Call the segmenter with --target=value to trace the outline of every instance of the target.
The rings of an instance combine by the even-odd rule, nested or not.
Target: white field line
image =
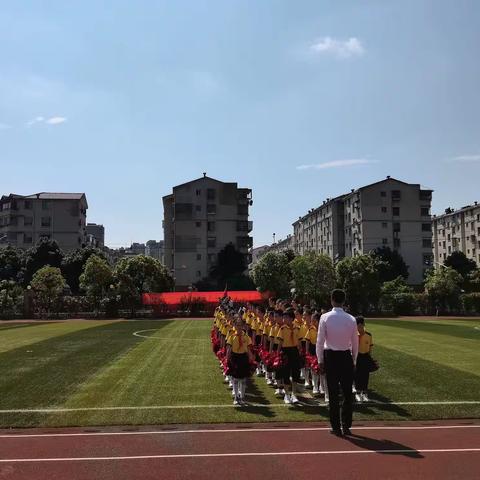
[[[241,407],[230,404],[206,404],[204,405],[164,405],[142,406],[121,406],[99,407],[76,407],[42,408],[20,409],[4,409],[0,410],[0,414],[21,413],[65,413],[72,412],[105,411],[134,410],[170,410],[193,409],[236,408],[238,411],[242,411]],[[413,406],[418,405],[422,406],[435,405],[480,405],[480,401],[443,401],[397,402],[371,402],[364,402],[360,405],[375,406],[396,406],[409,405]],[[247,407],[264,408],[271,408],[284,407],[294,408],[294,406],[281,403],[269,404],[249,403]],[[299,407],[324,407],[328,405],[326,402],[315,404],[300,404]]]
[[[232,453],[185,454],[171,454],[155,455],[133,456],[84,457],[37,458],[28,458],[0,459],[0,463],[28,463],[51,462],[68,462],[91,461],[137,460],[160,459],[176,459],[199,458],[239,457],[289,456],[328,455],[365,454],[383,453],[384,454],[408,454],[431,453],[463,453],[480,452],[480,448],[457,448],[455,449],[395,449],[373,450],[354,450],[312,451],[302,451],[294,452],[290,451],[280,452],[254,452]]]
[[[200,341],[205,342],[205,338],[191,338],[175,336],[173,337],[164,336],[146,335],[141,335],[142,333],[152,331],[157,331],[160,329],[148,329],[146,330],[142,330],[134,332],[132,335],[141,338],[148,338],[146,339],[153,338],[163,340],[181,341],[185,340],[192,341]]]
[[[65,433],[25,434],[8,434],[0,435],[1,439],[11,439],[40,438],[45,437],[49,438],[64,437],[84,437],[107,436],[136,436],[184,434],[232,434],[284,432],[315,432],[330,431],[330,427],[297,427],[295,428],[250,428],[228,429],[204,429],[174,430],[111,432],[87,432]],[[389,430],[387,431],[408,430],[442,430],[459,429],[480,428],[480,424],[474,425],[452,425],[392,426],[362,426],[354,427],[354,431],[365,431],[369,430],[378,431]]]

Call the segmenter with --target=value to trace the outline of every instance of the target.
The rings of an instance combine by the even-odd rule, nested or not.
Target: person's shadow
[[[359,447],[366,450],[370,450],[380,454],[397,455],[403,455],[412,458],[420,459],[425,457],[421,453],[411,447],[389,440],[385,439],[380,440],[367,437],[352,433],[351,436],[344,437],[346,440]]]

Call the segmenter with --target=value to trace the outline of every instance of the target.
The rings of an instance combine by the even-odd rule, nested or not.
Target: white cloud
[[[454,157],[450,159],[450,161],[457,162],[480,162],[480,154],[472,154],[468,155],[463,155]]]
[[[44,122],[45,118],[42,116],[38,116],[34,118],[27,122],[26,126],[29,127],[30,127],[38,123],[40,123]]]
[[[56,116],[54,117],[52,117],[46,120],[46,123],[50,125],[55,125],[63,123],[67,121],[67,119],[66,117]]]
[[[346,40],[336,39],[328,36],[317,39],[310,47],[311,52],[322,55],[332,55],[339,58],[347,58],[355,56],[361,56],[365,53],[365,49],[360,40],[355,37],[351,37]]]
[[[364,159],[345,159],[343,160],[338,160],[316,164],[299,165],[295,168],[298,170],[310,170],[314,169],[316,170],[334,168],[348,167],[349,166],[370,164],[378,162],[374,160]]]

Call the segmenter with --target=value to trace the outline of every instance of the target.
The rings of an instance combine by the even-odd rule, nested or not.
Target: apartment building
[[[457,251],[463,252],[469,259],[474,260],[480,267],[480,205],[476,201],[473,205],[469,205],[456,210],[450,208],[446,209],[444,215],[433,216],[432,222],[433,230],[434,259],[436,264],[443,264],[448,256]]]
[[[41,238],[54,239],[62,250],[67,251],[84,246],[87,242],[86,225],[86,215],[88,204],[84,193],[56,193],[43,192],[26,196],[14,194],[0,197],[0,245],[10,245],[25,249],[33,247]]]
[[[417,184],[410,184],[388,177],[386,179],[357,189],[352,189],[349,193],[324,201],[322,205],[310,211],[293,223],[295,252],[300,255],[310,251],[327,254],[334,262],[342,258],[367,253],[379,247],[386,246],[400,253],[409,267],[409,284],[418,284],[422,282],[425,270],[431,267],[433,262],[431,218],[430,214],[432,190],[423,189]]]
[[[225,183],[209,177],[205,174],[201,178],[173,187],[173,193],[163,197],[164,215],[163,223],[165,248],[164,252],[165,264],[170,270],[175,280],[177,290],[184,290],[196,282],[208,276],[211,269],[216,263],[218,254],[227,244],[232,243],[245,257],[247,266],[250,261],[249,251],[253,243],[250,233],[253,225],[249,219],[249,208],[252,204],[252,190],[247,188],[238,188],[237,183]]]
[[[281,239],[274,243],[270,246],[269,251],[271,251],[277,253],[283,253],[289,250],[295,251],[294,250],[295,247],[294,242],[294,236],[290,234],[288,234],[285,239]]]
[[[149,240],[146,242],[145,255],[146,255],[154,258],[158,260],[162,263],[164,263],[164,241]]]
[[[105,231],[104,226],[99,224],[93,223],[87,223],[86,229],[87,241],[88,244],[97,248],[103,248],[105,244]]]

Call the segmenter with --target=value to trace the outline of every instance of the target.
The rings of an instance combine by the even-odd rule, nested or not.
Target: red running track
[[[165,428],[113,429],[99,429],[0,430],[0,479],[69,479],[73,480],[92,479],[211,479],[215,477],[260,480],[332,478],[347,479],[478,479],[480,470],[480,421],[429,423],[361,424],[352,429],[355,436],[348,438],[332,437],[326,424],[256,424],[201,426],[177,426]]]

